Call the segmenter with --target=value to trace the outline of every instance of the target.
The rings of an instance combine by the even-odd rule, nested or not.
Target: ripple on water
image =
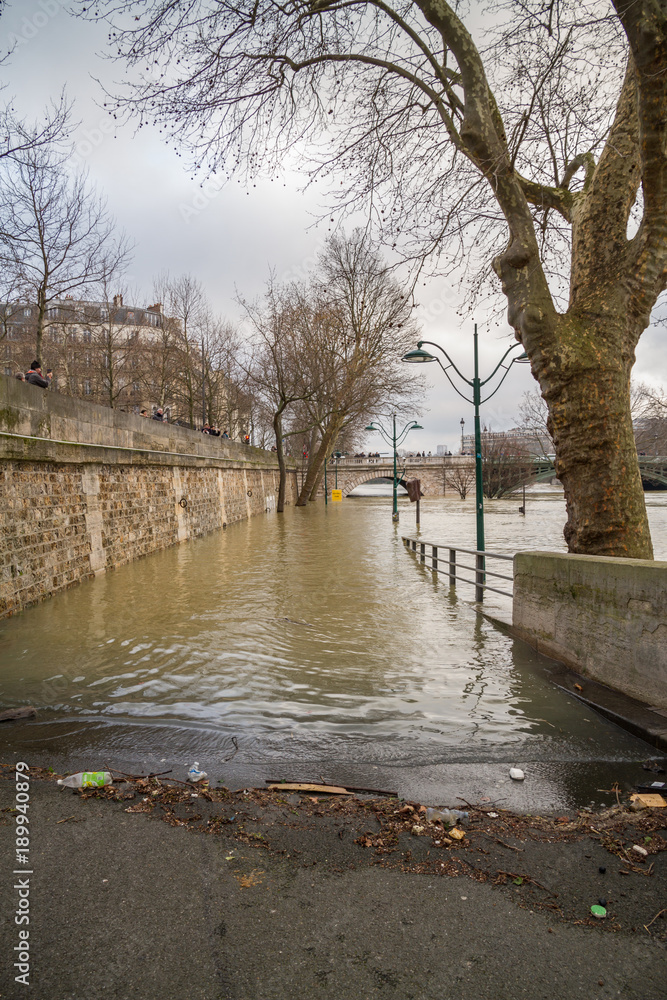
[[[240,740],[239,760],[283,759],[428,763],[500,759],[627,760],[648,755],[646,746],[597,717],[549,683],[547,662],[476,614],[469,604],[472,594],[464,588],[452,593],[406,553],[382,500],[356,500],[326,508],[288,509],[283,516],[259,517],[215,535],[149,557],[58,596],[3,623],[0,633],[0,695],[5,705],[33,703],[40,711],[36,723],[0,733],[0,740],[15,751],[23,739],[34,753],[81,752],[188,757],[193,752],[225,755],[232,734]],[[489,549],[562,548],[563,502],[529,499],[527,517],[518,519],[514,501],[487,505],[487,533]],[[475,505],[442,499],[422,502],[423,537],[472,547]],[[667,502],[658,499],[649,509],[657,555],[667,555]],[[404,504],[401,528],[412,531],[412,510]]]

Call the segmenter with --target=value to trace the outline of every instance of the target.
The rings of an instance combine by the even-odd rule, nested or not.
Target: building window
[[[84,394],[86,395],[90,395],[91,393],[91,384],[89,380],[85,380],[84,383]]]
[[[88,329],[84,329],[82,335],[83,341],[86,343],[91,343],[92,338],[92,334],[90,330]]]
[[[4,372],[6,376],[11,376],[12,374],[12,368],[5,365]]]
[[[24,308],[23,311],[23,316],[26,317],[30,317],[32,314],[32,309],[30,308]]]

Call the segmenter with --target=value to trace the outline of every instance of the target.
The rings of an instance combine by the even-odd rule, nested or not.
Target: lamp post
[[[461,431],[461,455],[465,454],[464,453],[464,431],[465,421],[462,417],[460,421]]]
[[[529,361],[525,352],[513,357],[508,364],[503,364],[511,352],[522,345],[515,343],[509,347],[489,376],[481,381],[479,374],[478,343],[477,324],[474,328],[474,374],[472,379],[468,379],[462,374],[444,349],[438,344],[428,341],[419,341],[417,349],[406,353],[401,360],[407,363],[438,363],[455,391],[464,399],[474,407],[475,467],[476,491],[476,545],[478,556],[481,560],[480,568],[483,576],[485,543],[484,534],[483,489],[480,420],[479,410],[481,405],[489,400],[499,389],[514,363]],[[481,398],[482,388],[495,377],[500,368],[504,368],[504,373],[495,387],[484,399]],[[472,388],[472,399],[459,390],[449,373],[451,367],[461,381]],[[443,365],[439,358],[422,349],[424,344],[437,348],[447,359],[448,365]],[[476,589],[476,600],[481,600],[483,596],[483,588],[479,583]],[[463,418],[462,421],[461,419],[463,445]]]
[[[416,429],[424,429],[415,421],[409,421],[397,435],[396,426],[396,413],[392,413],[392,431],[391,435],[380,423],[371,422],[365,429],[367,431],[374,431],[380,433],[383,438],[388,444],[392,445],[393,453],[393,505],[392,522],[397,523],[399,519],[397,500],[397,448],[405,439],[410,431]]]

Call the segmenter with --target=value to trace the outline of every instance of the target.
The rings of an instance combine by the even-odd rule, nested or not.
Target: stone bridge
[[[405,486],[407,480],[416,478],[420,480],[422,493],[426,496],[440,496],[454,493],[453,487],[447,481],[456,467],[467,468],[474,475],[474,457],[470,455],[448,455],[440,456],[400,458],[397,465],[400,485]],[[393,461],[391,457],[384,456],[379,458],[360,458],[344,457],[337,462],[338,487],[345,497],[356,487],[377,479],[393,480]],[[639,466],[645,489],[667,489],[667,457],[639,456]],[[555,481],[555,468],[551,459],[534,459],[532,472],[527,481]],[[336,465],[335,461],[328,466],[328,488],[332,489],[336,480]],[[323,496],[323,483],[319,490]]]
[[[454,491],[446,482],[455,467],[462,466],[474,473],[474,456],[447,455],[442,456],[398,458],[397,469],[400,484],[404,486],[407,480],[416,478],[420,480],[422,493],[426,496],[441,496]],[[337,466],[337,482],[345,497],[356,487],[380,478],[393,481],[393,458],[384,456],[380,458],[359,458],[345,457],[339,460]],[[333,489],[336,479],[336,461],[329,464],[327,472],[327,485],[329,490]],[[323,483],[320,490],[323,494]]]

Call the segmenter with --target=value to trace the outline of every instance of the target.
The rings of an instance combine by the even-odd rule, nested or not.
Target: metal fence
[[[457,580],[475,585],[475,599],[478,603],[483,601],[485,589],[512,598],[512,592],[487,583],[487,577],[491,577],[495,580],[509,581],[513,585],[513,576],[488,569],[486,560],[491,559],[513,562],[513,556],[494,552],[465,549],[451,546],[445,543],[434,543],[408,536],[402,536],[403,544],[418,555],[420,562],[436,573],[447,574],[450,586],[455,586]],[[475,566],[467,565],[457,559],[457,553],[475,557]],[[474,574],[473,578],[460,575],[460,570]]]

